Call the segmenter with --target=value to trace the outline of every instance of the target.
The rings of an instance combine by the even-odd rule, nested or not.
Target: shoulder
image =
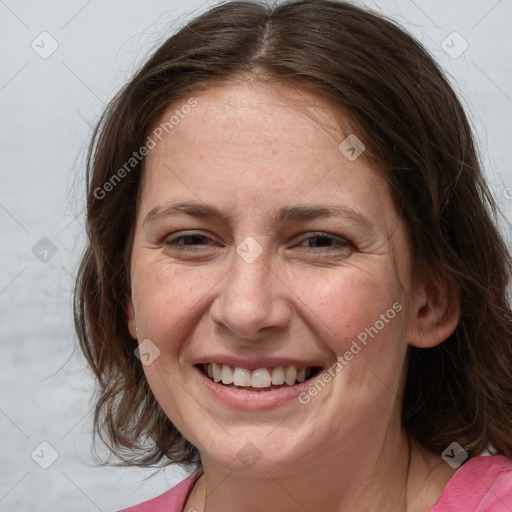
[[[197,472],[194,473],[166,492],[154,498],[139,504],[120,511],[118,512],[182,512],[186,499],[198,476]]]
[[[512,508],[512,460],[500,455],[478,456],[467,461],[455,474],[446,486],[444,492],[431,512],[455,512],[459,511],[470,512],[509,512]]]

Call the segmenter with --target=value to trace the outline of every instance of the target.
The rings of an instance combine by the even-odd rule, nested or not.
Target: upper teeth
[[[230,385],[260,388],[266,388],[272,385],[281,385],[285,383],[290,386],[294,385],[296,381],[301,382],[305,382],[309,368],[304,367],[298,368],[292,366],[284,367],[250,369],[239,367],[232,367],[225,364],[211,363],[204,366],[209,376],[216,382],[221,382],[226,385]]]

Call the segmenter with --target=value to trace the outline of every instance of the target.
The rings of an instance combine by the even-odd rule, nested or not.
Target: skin
[[[460,314],[456,291],[436,277],[413,286],[411,249],[405,224],[394,205],[386,181],[361,157],[351,162],[337,147],[350,132],[344,118],[345,133],[328,104],[315,94],[255,80],[239,80],[193,94],[198,104],[149,152],[135,231],[131,264],[132,296],[127,305],[130,333],[141,342],[148,338],[161,352],[144,370],[155,397],[173,423],[200,451],[204,473],[194,487],[183,510],[234,511],[427,511],[434,505],[454,471],[440,458],[413,443],[409,461],[407,438],[400,424],[401,396],[406,369],[406,346],[432,347],[446,339],[455,329]],[[314,361],[329,369],[364,329],[374,325],[396,302],[402,308],[306,406],[295,399],[278,406],[258,411],[239,410],[212,399],[192,366],[199,358],[223,353],[243,358],[283,357]],[[334,205],[357,211],[368,223],[342,215],[275,222],[274,217],[283,206]],[[221,209],[231,220],[185,214],[147,216],[151,211],[184,200],[208,205]],[[247,263],[235,250],[250,235],[263,250],[253,262]],[[236,455],[250,441],[261,457],[248,468]],[[206,237],[181,240],[181,247],[174,239],[182,234]],[[169,114],[181,106],[172,104]]]

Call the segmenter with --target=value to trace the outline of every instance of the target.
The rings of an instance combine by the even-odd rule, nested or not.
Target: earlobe
[[[133,339],[137,339],[137,332],[136,321],[135,308],[131,298],[127,298],[126,303],[127,319],[129,332]]]
[[[439,277],[430,280],[420,287],[417,291],[414,303],[413,317],[408,339],[409,344],[421,348],[433,347],[443,342],[455,331],[460,319],[460,290],[456,284]]]

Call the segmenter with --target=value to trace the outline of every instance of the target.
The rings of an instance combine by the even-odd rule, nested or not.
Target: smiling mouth
[[[323,369],[319,367],[308,367],[280,366],[272,368],[267,368],[249,369],[241,367],[235,367],[224,364],[213,363],[205,364],[196,365],[204,375],[212,381],[229,388],[242,390],[259,391],[270,391],[282,388],[291,387],[304,382],[318,375]]]

